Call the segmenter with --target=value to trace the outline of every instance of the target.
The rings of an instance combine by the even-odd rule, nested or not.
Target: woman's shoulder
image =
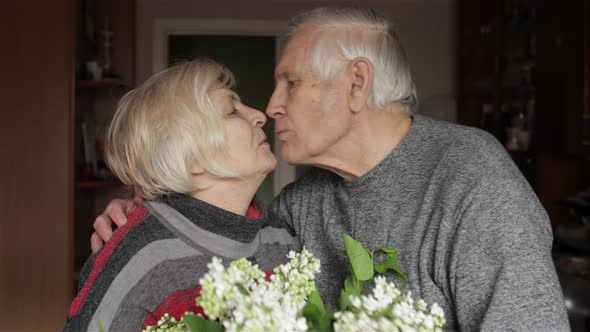
[[[150,211],[146,206],[140,205],[128,217],[128,222],[114,232],[112,237],[103,248],[88,259],[81,274],[80,291],[70,308],[68,319],[84,320],[86,324],[90,323],[90,318],[99,316],[112,327],[124,321],[131,321],[135,324],[141,324],[145,318],[139,312],[136,317],[132,315],[124,319],[118,316],[119,309],[132,310],[137,303],[149,300],[155,303],[160,303],[163,295],[175,293],[178,282],[183,282],[188,287],[195,287],[198,283],[199,273],[204,273],[208,258],[186,244],[164,226]],[[154,289],[160,290],[154,293]]]
[[[100,250],[91,255],[86,261],[80,273],[80,292],[88,282],[98,277],[109,263],[111,265],[116,261],[121,261],[131,257],[133,253],[140,249],[148,243],[142,245],[141,242],[147,238],[144,236],[139,236],[139,234],[145,234],[149,228],[154,228],[151,232],[157,232],[162,228],[154,217],[150,213],[148,209],[143,205],[138,205],[127,217],[127,223],[114,231],[111,237]],[[121,255],[126,252],[130,255]],[[128,249],[136,248],[132,251]],[[108,269],[112,272],[114,270]]]

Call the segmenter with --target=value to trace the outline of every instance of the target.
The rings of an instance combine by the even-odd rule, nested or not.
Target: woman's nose
[[[267,120],[267,118],[264,113],[256,109],[249,107],[246,106],[247,110],[248,109],[250,120],[255,127],[263,127]]]

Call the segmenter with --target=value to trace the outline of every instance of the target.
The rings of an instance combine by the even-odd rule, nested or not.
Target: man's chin
[[[289,164],[293,166],[308,166],[312,164],[307,156],[284,156],[283,154],[283,160],[284,160]]]
[[[288,163],[293,166],[303,165],[304,164],[302,160],[301,156],[299,156],[291,150],[289,150],[284,144],[281,148],[281,153],[282,159]]]

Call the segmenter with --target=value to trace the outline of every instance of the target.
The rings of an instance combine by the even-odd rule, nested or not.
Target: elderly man
[[[346,232],[369,248],[385,246],[399,250],[401,268],[407,274],[409,291],[430,303],[437,302],[445,311],[448,330],[482,330],[565,331],[569,328],[561,292],[551,257],[552,233],[547,215],[530,187],[501,145],[491,135],[479,130],[437,121],[410,113],[416,101],[415,89],[403,50],[390,22],[373,12],[357,9],[322,9],[310,10],[294,18],[288,41],[275,71],[276,87],[265,112],[276,121],[276,138],[281,141],[281,154],[289,163],[311,165],[318,168],[286,187],[274,201],[269,209],[292,226],[302,243],[322,260],[322,272],[316,281],[321,293],[333,306],[348,270],[345,259],[337,254],[343,247],[341,234]],[[110,235],[110,218],[118,224],[124,223],[123,211],[132,206],[131,202],[113,201],[94,226],[104,239]],[[100,247],[101,241],[95,235],[93,248]]]

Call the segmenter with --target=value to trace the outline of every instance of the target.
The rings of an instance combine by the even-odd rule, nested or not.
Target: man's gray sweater
[[[378,166],[359,178],[346,180],[326,170],[315,170],[284,189],[270,208],[293,228],[304,246],[321,259],[322,271],[317,280],[322,297],[333,306],[349,270],[346,258],[336,254],[343,249],[342,233],[347,233],[369,248],[390,247],[399,250],[399,262],[408,279],[407,290],[412,291],[413,297],[423,299],[428,303],[436,302],[444,309],[447,321],[444,330],[527,331],[568,331],[569,327],[561,291],[551,256],[552,234],[548,216],[529,185],[502,146],[490,135],[480,130],[437,121],[416,114],[410,130],[404,139]]]

